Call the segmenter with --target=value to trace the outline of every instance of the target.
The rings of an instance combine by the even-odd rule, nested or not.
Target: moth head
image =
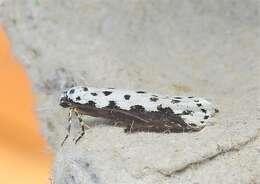
[[[67,90],[63,91],[63,92],[61,96],[59,101],[59,105],[63,107],[63,108],[67,108],[70,107],[70,103],[67,95],[68,91]]]

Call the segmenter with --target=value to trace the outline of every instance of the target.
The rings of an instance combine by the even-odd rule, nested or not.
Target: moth
[[[100,88],[79,86],[75,86],[63,92],[60,98],[59,104],[64,108],[70,108],[69,117],[69,123],[67,129],[67,133],[62,144],[62,146],[70,134],[72,113],[75,113],[81,125],[81,133],[79,137],[75,139],[75,144],[85,135],[85,128],[81,116],[86,115],[96,117],[100,117],[117,121],[121,121],[125,127],[125,132],[149,131],[156,132],[181,132],[198,131],[205,127],[210,120],[218,111],[210,102],[201,97],[187,96],[165,96],[143,91],[138,91],[124,90],[112,88]]]

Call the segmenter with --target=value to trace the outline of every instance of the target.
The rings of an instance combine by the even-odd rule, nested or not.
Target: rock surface
[[[124,1],[114,0],[108,1],[80,0],[76,1],[50,0],[9,0],[0,3],[0,21],[10,35],[15,53],[25,66],[33,82],[33,87],[38,99],[38,110],[43,129],[43,134],[56,154],[53,172],[53,180],[55,184],[111,183],[115,184],[150,183],[160,184],[177,183],[223,183],[227,184],[238,183],[260,183],[260,98],[260,79],[259,1],[251,0],[210,1],[206,0],[192,1],[168,1],[144,0]],[[100,87],[114,87],[132,89],[141,89],[169,95],[193,95],[206,97],[217,104],[220,112],[215,123],[196,133],[163,134],[153,133],[145,133],[125,134],[122,128],[104,125],[104,119],[88,118],[84,119],[91,127],[76,146],[72,140],[79,130],[76,122],[71,136],[64,146],[59,146],[65,134],[67,111],[58,106],[58,98],[62,90],[73,85],[90,85]]]

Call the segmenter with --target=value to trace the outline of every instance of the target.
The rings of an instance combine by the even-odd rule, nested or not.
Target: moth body
[[[165,96],[143,91],[139,91],[123,90],[111,88],[101,88],[77,86],[64,91],[60,99],[60,105],[65,108],[72,108],[77,110],[82,115],[86,115],[105,118],[124,122],[127,128],[126,131],[144,131],[167,132],[173,132],[196,131],[201,130],[207,123],[218,111],[211,103],[203,98],[190,96]]]

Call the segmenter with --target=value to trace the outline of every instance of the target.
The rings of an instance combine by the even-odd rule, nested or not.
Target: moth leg
[[[134,125],[134,121],[132,121],[130,128],[130,132],[128,133],[132,133],[133,125]]]
[[[78,141],[84,136],[85,132],[85,128],[84,123],[82,119],[80,114],[76,111],[75,112],[75,113],[77,117],[81,127],[81,132],[79,136],[75,139],[75,143],[76,145]],[[87,125],[86,125],[88,129],[91,128]]]
[[[168,127],[167,129],[162,132],[166,134],[172,133],[171,132],[171,131]]]
[[[130,133],[141,132],[143,131],[147,132],[148,128],[147,126],[139,125],[138,126],[138,122],[132,121],[132,123],[127,126],[124,130],[125,133]]]
[[[132,126],[129,125],[127,126],[126,127],[124,130],[125,133],[130,133],[130,127]]]
[[[132,133],[134,131],[133,127],[134,123],[134,119],[131,123],[132,124],[127,125],[125,129],[124,130],[125,133]]]
[[[64,139],[61,144],[61,146],[63,146],[68,137],[69,137],[71,128],[72,120],[72,114],[73,110],[72,107],[69,111],[68,118],[68,123],[69,123],[66,129],[67,131],[67,133]]]
[[[79,138],[76,138],[75,143],[76,145],[78,141],[84,136],[85,132],[85,130],[84,123],[80,123],[81,125],[81,134],[77,137]]]
[[[118,126],[119,122],[117,121],[113,123],[114,126]]]
[[[82,118],[81,119],[81,115],[77,110],[73,111],[75,112],[75,114],[77,117],[80,124],[80,125],[84,124]],[[85,125],[83,125],[87,127],[87,129],[91,129],[90,128],[87,124]]]

